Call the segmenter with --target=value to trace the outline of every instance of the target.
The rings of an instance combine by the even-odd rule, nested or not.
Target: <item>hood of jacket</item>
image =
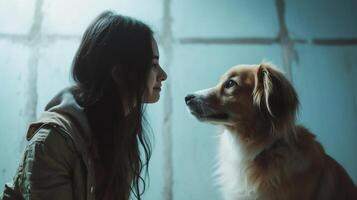
[[[45,108],[45,110],[36,121],[30,124],[26,137],[27,140],[29,141],[33,136],[44,124],[48,124],[57,129],[61,132],[70,136],[73,140],[75,144],[78,151],[81,152],[87,151],[91,143],[92,136],[90,126],[87,118],[83,108],[77,102],[74,96],[75,87],[74,86],[66,88],[61,91],[49,102]]]

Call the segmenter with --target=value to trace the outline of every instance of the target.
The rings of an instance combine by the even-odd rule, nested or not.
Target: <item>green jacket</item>
[[[54,97],[46,107],[45,111],[38,120],[30,125],[27,134],[28,143],[12,183],[5,184],[5,189],[0,199],[25,199],[38,200],[42,199],[61,200],[95,200],[95,178],[93,162],[89,152],[89,147],[91,143],[91,133],[87,119],[83,111],[83,108],[78,105],[73,96],[71,88],[67,88]]]

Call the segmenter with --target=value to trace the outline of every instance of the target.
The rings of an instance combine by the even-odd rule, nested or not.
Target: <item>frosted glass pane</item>
[[[70,2],[61,0],[52,0],[50,1],[45,1],[44,8],[44,15],[45,15],[43,28],[45,32],[53,34],[74,34],[81,35],[90,22],[100,13],[105,10],[112,10],[124,15],[128,15],[142,20],[152,26],[154,30],[158,31],[160,27],[160,21],[162,18],[162,9],[161,0],[148,1],[142,0],[107,0],[99,2],[96,0],[74,0]]]
[[[3,40],[0,40],[0,91],[1,89],[0,98],[0,135],[2,139],[0,147],[0,158],[1,162],[0,169],[0,183],[2,184],[6,181],[11,180],[16,170],[22,149],[23,142],[25,137],[25,130],[27,126],[27,118],[24,116],[25,112],[25,105],[28,94],[26,90],[27,82],[29,53],[29,49],[22,45]]]
[[[314,38],[318,37],[318,38],[353,37],[357,37],[357,21],[355,15],[357,7],[357,1],[353,0],[335,1],[337,0],[317,0],[313,1],[305,0],[301,0],[297,1],[286,1],[286,22],[290,32],[293,37]]]
[[[33,17],[35,9],[35,4],[36,0],[10,0],[12,1],[4,0],[0,0],[0,33],[24,34],[28,33],[30,29],[33,22]]]
[[[39,62],[38,71],[38,80],[37,84],[38,92],[38,101],[37,112],[38,114],[43,111],[47,103],[62,89],[70,85],[71,83],[71,74],[70,76],[72,60],[80,42],[75,40],[61,41],[60,40],[52,43],[41,49],[41,57]]]
[[[278,24],[275,6],[275,1],[271,0],[264,1],[254,0],[240,0],[242,1],[232,0],[221,1],[213,0],[200,1],[184,0],[174,0],[173,2],[174,32],[175,37],[243,37],[275,37],[278,32]]]

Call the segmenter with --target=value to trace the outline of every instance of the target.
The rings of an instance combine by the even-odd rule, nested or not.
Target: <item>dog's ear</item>
[[[281,72],[275,69],[269,64],[260,64],[257,71],[256,78],[254,93],[254,103],[259,107],[260,111],[266,115],[274,124],[275,126],[279,126],[281,124],[292,122],[295,118],[295,114],[298,108],[299,103],[297,95],[294,88]]]

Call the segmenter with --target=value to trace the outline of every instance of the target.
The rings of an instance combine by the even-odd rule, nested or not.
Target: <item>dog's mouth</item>
[[[205,96],[201,95],[188,95],[185,97],[185,101],[191,114],[195,116],[198,120],[203,121],[220,124],[228,121],[230,117],[228,113],[220,106],[217,103],[213,104]]]
[[[198,120],[202,122],[206,122],[215,124],[219,124],[226,123],[229,119],[229,115],[225,113],[217,113],[205,115],[196,113],[191,111],[191,115],[192,113]]]
[[[211,108],[204,106],[200,105],[202,106],[189,106],[189,110],[191,114],[195,116],[198,120],[203,121],[225,121],[229,119],[229,115],[227,113],[219,111],[214,110]]]
[[[201,118],[212,119],[223,120],[227,120],[228,118],[228,114],[224,113],[214,113],[216,114],[212,114],[205,116],[201,116]]]

